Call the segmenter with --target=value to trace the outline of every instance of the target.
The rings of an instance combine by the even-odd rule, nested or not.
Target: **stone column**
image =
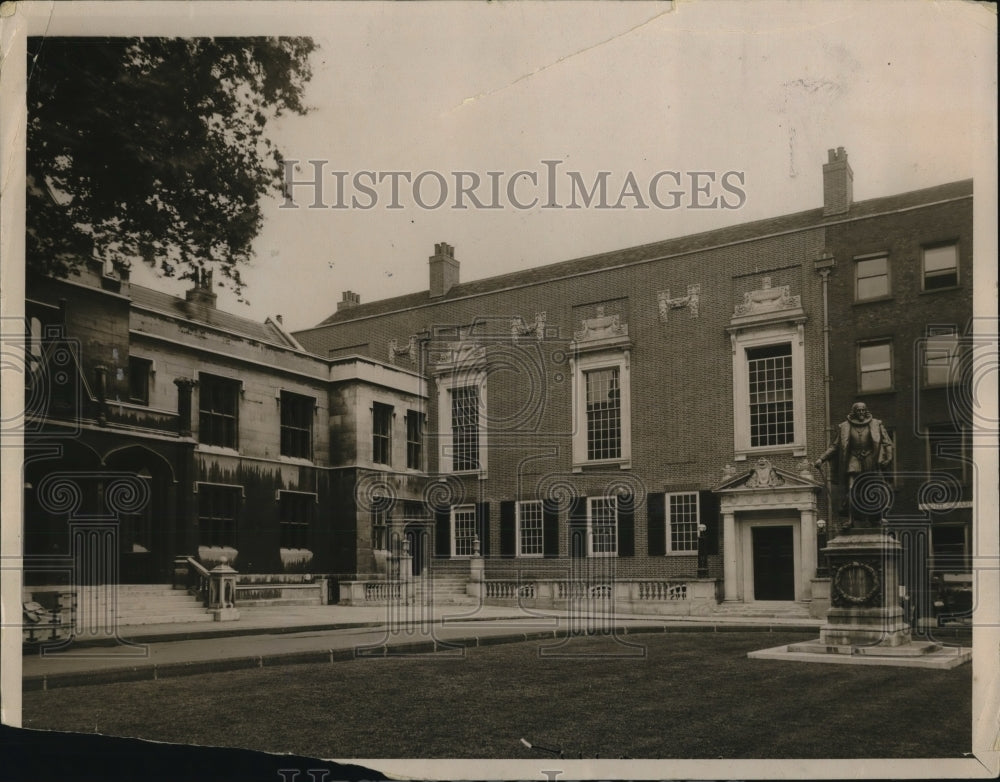
[[[811,508],[800,510],[800,567],[795,579],[802,584],[801,600],[812,600],[811,587],[811,580],[816,576],[817,558],[816,531],[816,510]]]
[[[731,511],[723,512],[723,528],[724,566],[724,601],[738,601],[737,568],[737,540],[735,520],[735,513]]]

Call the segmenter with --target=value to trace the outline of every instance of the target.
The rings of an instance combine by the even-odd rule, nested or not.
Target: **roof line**
[[[890,214],[912,211],[972,198],[971,193],[916,205],[838,219],[826,220],[820,223],[798,227],[776,232],[762,234],[713,245],[708,245],[649,258],[633,260],[610,266],[559,275],[540,280],[525,282],[485,291],[431,301],[327,323],[304,329],[295,330],[295,335],[349,323],[355,323],[365,320],[439,305],[443,302],[455,302],[573,278],[635,266],[738,245],[750,241],[755,241],[783,236],[809,230],[879,217]],[[675,237],[678,240],[698,235]],[[723,229],[715,229],[705,234],[710,234]],[[586,256],[579,261],[599,256]],[[476,282],[482,282],[491,278],[482,278]],[[798,214],[806,214],[812,210],[808,210]],[[766,218],[766,222],[778,218]]]

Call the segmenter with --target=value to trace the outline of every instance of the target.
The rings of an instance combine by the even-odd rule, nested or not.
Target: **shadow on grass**
[[[746,652],[804,639],[801,634],[732,632],[630,636],[647,649],[645,657],[619,656],[612,638],[579,639],[579,656],[539,656],[539,649],[551,640],[468,649],[464,657],[422,656],[297,665],[192,676],[167,680],[73,687],[24,694],[24,727],[138,737],[168,742],[237,747],[321,757],[507,758],[538,759],[552,754],[527,747],[519,740],[563,750],[567,758],[870,758],[959,757],[971,747],[971,665],[945,671],[882,667],[858,667],[747,659]]]

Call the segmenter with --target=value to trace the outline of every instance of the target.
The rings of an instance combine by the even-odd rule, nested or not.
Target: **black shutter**
[[[718,495],[711,491],[700,491],[699,496],[699,506],[700,522],[706,526],[703,543],[705,554],[718,554],[720,549],[719,543],[720,529],[720,505]]]
[[[515,526],[516,521],[515,508],[515,502],[511,501],[501,501],[500,506],[500,557],[510,558],[515,556],[516,537]]]
[[[435,552],[437,557],[450,557],[451,553],[451,522],[449,509],[441,509],[435,511]]]
[[[587,515],[586,516],[587,501],[584,496],[573,500],[569,511],[570,557],[587,557],[586,531]]]
[[[647,494],[647,525],[648,555],[653,556],[666,555],[665,495],[661,492]]]
[[[486,502],[476,504],[476,528],[480,543],[480,552],[482,557],[488,557],[490,553],[490,537],[489,532],[490,510],[490,504]]]
[[[618,496],[617,503],[618,531],[618,557],[631,557],[635,555],[634,513],[635,499],[633,494]]]
[[[559,517],[558,506],[554,503],[547,501],[543,501],[543,553],[546,558],[559,557]]]

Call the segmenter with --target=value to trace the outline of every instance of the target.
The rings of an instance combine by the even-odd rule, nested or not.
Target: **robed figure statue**
[[[815,463],[817,468],[837,455],[836,467],[841,491],[840,515],[849,517],[842,526],[846,528],[856,523],[866,526],[880,521],[890,496],[881,474],[890,469],[894,458],[894,448],[892,440],[882,421],[873,417],[863,402],[857,402],[852,407],[847,419],[839,425],[836,439]]]

